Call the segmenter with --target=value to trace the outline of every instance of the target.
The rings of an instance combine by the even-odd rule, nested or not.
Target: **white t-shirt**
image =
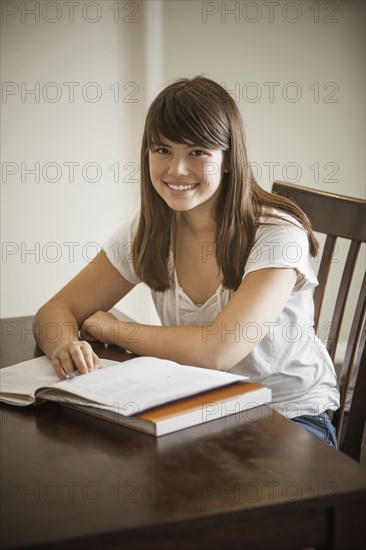
[[[251,272],[265,268],[295,268],[299,274],[292,293],[283,311],[260,342],[259,328],[253,324],[242,327],[237,324],[236,330],[221,335],[226,338],[244,338],[257,342],[253,350],[229,371],[249,376],[250,381],[264,384],[272,389],[272,406],[280,413],[290,418],[307,414],[316,415],[328,409],[335,410],[340,406],[336,375],[333,364],[325,347],[315,334],[313,328],[313,307],[312,290],[318,283],[310,263],[308,239],[305,231],[294,218],[280,213],[287,221],[265,217],[262,221],[270,221],[271,225],[260,225],[256,233],[255,242],[246,263],[243,279]],[[211,323],[233,295],[234,291],[220,286],[212,297],[200,305],[194,304],[179,285],[171,253],[168,267],[173,279],[172,287],[163,292],[151,290],[153,300],[163,326],[201,326]],[[123,223],[104,244],[103,248],[108,258],[126,280],[134,284],[142,282],[135,272],[132,257],[132,245],[139,217],[138,211]]]

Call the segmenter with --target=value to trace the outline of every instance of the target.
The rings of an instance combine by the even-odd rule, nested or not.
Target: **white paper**
[[[38,388],[56,384],[60,381],[53,367],[50,359],[46,356],[43,356],[19,363],[9,367],[0,368],[0,399],[5,402],[12,403],[15,399],[18,404],[22,402],[22,398],[14,399],[15,395],[28,397],[27,402],[33,402],[35,397],[35,393]],[[104,367],[116,364],[116,361],[103,360],[101,360]],[[6,394],[9,394],[9,399],[6,398]]]
[[[49,358],[45,356],[42,356],[31,360],[22,362],[12,366],[0,369],[0,393],[17,393],[21,395],[27,395],[34,398],[35,391],[41,386],[46,386],[59,381],[58,377]]]

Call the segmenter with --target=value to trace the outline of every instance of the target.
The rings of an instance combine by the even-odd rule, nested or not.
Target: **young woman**
[[[34,330],[38,344],[51,359],[57,373],[61,379],[76,368],[83,374],[98,368],[99,360],[87,340],[93,339],[115,344],[139,355],[154,356],[204,368],[225,370],[248,375],[252,381],[266,384],[272,389],[274,409],[295,420],[330,444],[335,444],[334,430],[325,411],[338,408],[339,400],[334,367],[323,345],[314,335],[312,289],[317,283],[309,259],[316,254],[317,245],[308,220],[302,211],[290,201],[261,189],[255,180],[248,161],[242,120],[235,102],[223,88],[207,78],[180,79],[162,91],[153,102],[147,115],[141,150],[141,210],[122,224],[105,244],[100,254],[79,274],[39,310],[35,318]],[[141,281],[150,287],[163,326],[152,326],[118,321],[108,310]],[[57,321],[63,333],[57,343],[44,339],[42,326]]]

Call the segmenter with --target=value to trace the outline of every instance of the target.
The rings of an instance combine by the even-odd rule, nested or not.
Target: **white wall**
[[[114,22],[116,2],[105,0],[91,3],[84,0],[76,7],[73,24],[63,2],[58,0],[62,16],[55,24],[47,21],[58,16],[54,7],[40,13],[39,23],[32,15],[21,14],[21,2],[4,2],[20,9],[2,24],[2,77],[5,82],[25,83],[28,89],[40,82],[41,91],[39,104],[28,94],[23,101],[20,92],[3,97],[2,200],[2,237],[8,254],[2,260],[2,316],[31,314],[85,264],[82,247],[93,241],[101,243],[123,217],[138,205],[138,183],[124,181],[137,162],[143,121],[146,105],[165,84],[178,77],[204,74],[224,84],[237,100],[245,121],[251,161],[256,165],[260,183],[269,190],[273,179],[283,179],[332,192],[361,197],[365,194],[364,20],[365,6],[363,2],[344,1],[332,2],[203,2],[196,0],[121,2],[118,23]],[[145,291],[139,290],[125,301],[126,312],[146,321],[156,319]],[[30,173],[21,180],[21,162],[30,167],[39,161],[41,169],[49,163],[57,163],[62,169],[62,178],[53,184],[41,176],[38,183]],[[86,182],[80,168],[89,162],[98,163],[103,176],[95,183]],[[84,85],[95,81],[102,91],[101,100],[94,102],[85,100],[80,91]],[[54,81],[62,88],[62,96],[58,102],[43,99],[42,87]],[[73,103],[69,102],[64,82],[79,82]],[[70,182],[64,162],[79,162],[74,183]],[[117,162],[121,167],[120,181],[115,183],[109,167]],[[56,263],[49,260],[57,250],[46,243],[57,242],[63,255]],[[75,261],[70,261],[66,242],[76,242]],[[120,99],[115,104],[113,91],[108,88],[119,82]],[[24,251],[40,246],[39,258]],[[5,178],[4,171],[13,167],[20,171]],[[45,94],[51,97],[56,88],[45,86]],[[27,7],[48,4],[28,0]],[[359,283],[363,267],[359,267],[357,276]],[[55,175],[50,167],[48,179]],[[323,324],[330,319],[326,311]],[[95,176],[91,168],[88,177]]]
[[[43,2],[2,2],[2,183],[2,276],[1,313],[2,317],[32,314],[92,258],[103,241],[126,215],[138,207],[138,169],[140,141],[146,105],[145,95],[144,34],[143,7],[140,2],[121,3],[117,12],[115,2],[76,2],[72,12],[66,2]],[[140,289],[127,298],[127,310],[130,314],[147,295]],[[142,317],[151,317],[149,307],[143,306]],[[70,163],[75,163],[73,177]],[[36,168],[36,175],[26,171]],[[25,93],[33,89],[36,93]]]

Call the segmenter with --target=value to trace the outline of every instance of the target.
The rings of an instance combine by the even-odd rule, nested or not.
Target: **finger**
[[[88,343],[84,342],[83,344],[82,342],[80,348],[82,353],[89,372],[93,371],[94,369],[93,352],[91,347]]]
[[[61,366],[66,376],[71,375],[74,371],[74,364],[70,355],[66,352],[65,352],[61,354],[60,353],[59,357],[61,361]]]
[[[76,368],[78,369],[81,374],[86,374],[88,371],[88,367],[83,354],[80,348],[80,346],[76,345],[75,345],[71,347],[70,352],[72,358]]]
[[[66,376],[64,371],[62,368],[61,362],[59,358],[58,359],[57,357],[51,360],[54,369],[59,378],[62,380],[66,379]]]
[[[103,366],[100,359],[94,351],[92,353],[93,358],[94,366],[96,369],[100,369],[104,367]]]

